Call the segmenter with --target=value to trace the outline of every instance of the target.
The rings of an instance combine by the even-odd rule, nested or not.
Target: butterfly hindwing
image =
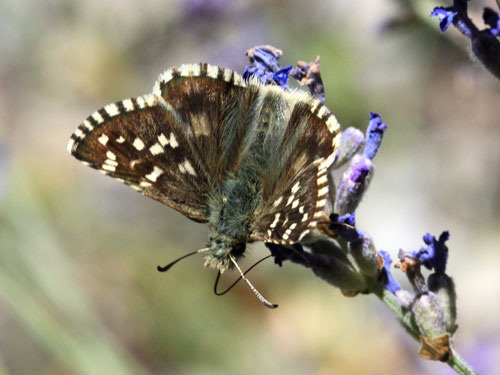
[[[252,238],[268,242],[289,244],[297,242],[316,226],[319,217],[323,215],[328,191],[327,170],[334,160],[334,154],[337,149],[340,135],[340,129],[334,116],[318,101],[309,97],[305,97],[297,100],[294,105],[273,159],[262,183],[263,189],[263,204],[257,215]]]

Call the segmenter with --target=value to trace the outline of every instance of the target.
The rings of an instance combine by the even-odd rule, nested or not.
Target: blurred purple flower
[[[347,242],[351,242],[359,239],[362,237],[361,233],[356,230],[355,225],[355,213],[350,213],[340,216],[337,214],[331,214],[330,217],[331,222],[328,229],[331,229]]]
[[[373,176],[374,164],[370,159],[364,155],[356,155],[352,160],[348,168],[344,173],[338,187],[336,194],[336,198],[333,211],[341,215],[348,213],[354,212],[359,204],[369,184],[372,174]]]
[[[423,236],[423,241],[427,246],[422,248],[418,251],[412,252],[410,254],[418,259],[426,268],[434,270],[435,274],[444,274],[448,256],[448,249],[445,243],[449,238],[449,232],[444,230],[437,240],[433,235],[428,233]]]
[[[380,249],[379,253],[382,257],[384,261],[383,267],[381,271],[381,275],[383,275],[383,283],[386,289],[390,291],[392,294],[396,294],[397,291],[401,289],[401,287],[397,281],[392,276],[390,267],[392,263],[392,260],[388,252]]]
[[[277,83],[283,88],[285,88],[287,84],[290,71],[292,70],[292,66],[280,68],[278,60],[282,53],[280,50],[270,46],[258,46],[247,51],[247,55],[250,60],[250,66],[246,66],[242,76],[247,81],[250,77],[254,76],[264,83]]]
[[[467,5],[467,0],[454,0],[454,5],[448,8],[438,7],[432,11],[431,16],[437,16],[441,19],[440,26],[442,32],[452,23],[460,32],[471,40],[471,49],[480,62],[496,77],[500,79],[500,42],[496,37],[499,33],[500,29],[497,13],[491,9],[485,8],[483,15],[483,19],[490,28],[481,30],[475,25],[468,15]]]
[[[437,16],[440,20],[440,28],[441,32],[443,32],[448,28],[455,18],[457,16],[458,12],[453,9],[455,8],[451,7],[435,7],[432,12],[431,11],[430,17]]]
[[[182,5],[186,18],[191,18],[199,20],[205,19],[206,20],[213,20],[219,17],[224,13],[228,6],[228,0],[187,0],[182,3]]]
[[[369,124],[366,133],[366,142],[364,150],[364,153],[368,158],[373,159],[377,152],[381,144],[384,133],[387,129],[387,125],[382,122],[380,115],[371,111]]]
[[[325,100],[325,91],[321,76],[319,65],[320,65],[320,58],[321,57],[317,56],[316,60],[309,63],[302,61],[298,61],[297,68],[293,69],[289,74],[298,81],[300,85],[307,85],[312,96],[318,98],[323,104]]]

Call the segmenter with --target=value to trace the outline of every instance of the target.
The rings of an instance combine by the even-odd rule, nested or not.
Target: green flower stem
[[[380,283],[373,281],[370,284],[370,291],[374,294],[395,314],[405,327],[410,334],[419,342],[420,333],[411,315],[411,311],[406,311],[401,305],[396,296],[383,287]],[[459,374],[468,375],[478,374],[460,355],[455,348],[451,347],[452,356],[447,363],[452,368]]]
[[[452,355],[449,361],[447,362],[449,366],[455,370],[458,374],[477,375],[479,373],[475,371],[459,354],[453,347],[451,347]]]

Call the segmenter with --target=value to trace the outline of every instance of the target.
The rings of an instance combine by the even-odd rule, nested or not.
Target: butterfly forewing
[[[69,151],[78,159],[103,173],[115,178],[145,195],[155,199],[179,211],[195,221],[207,222],[208,212],[207,203],[209,182],[207,173],[199,161],[200,158],[196,151],[190,148],[182,128],[173,114],[164,108],[154,95],[147,95],[137,98],[124,100],[104,107],[87,118],[73,134],[68,147]]]
[[[245,137],[251,129],[258,115],[259,97],[259,86],[247,85],[239,74],[227,69],[206,64],[197,65],[184,65],[178,68],[169,69],[159,77],[153,91],[171,105],[179,115],[183,124],[186,137],[192,146],[203,158],[200,162],[204,164],[206,170],[216,184],[222,183],[230,173],[235,173],[242,161],[243,143]]]

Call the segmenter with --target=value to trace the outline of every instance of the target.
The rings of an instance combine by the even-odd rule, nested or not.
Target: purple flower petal
[[[370,112],[370,119],[368,127],[366,131],[366,142],[364,152],[365,156],[371,159],[373,159],[377,152],[381,144],[384,133],[387,129],[387,125],[382,122],[382,118],[376,112]]]
[[[288,80],[290,71],[292,70],[292,66],[288,66],[280,69],[273,74],[273,80],[277,83],[284,89],[287,85]]]
[[[437,16],[440,20],[440,28],[441,32],[444,32],[450,25],[454,20],[458,13],[458,12],[455,11],[453,7],[446,7],[448,8],[441,7],[438,7],[434,8],[430,15],[430,17]]]
[[[411,255],[416,257],[427,269],[434,269],[436,274],[444,274],[448,256],[448,249],[445,243],[449,238],[449,232],[445,231],[437,239],[432,235],[428,233],[423,236],[423,241],[427,246],[420,249],[419,251],[411,252]]]
[[[379,253],[382,257],[384,261],[382,272],[384,276],[383,282],[386,289],[390,291],[392,294],[396,294],[397,291],[401,289],[401,287],[397,281],[392,276],[390,267],[392,263],[392,260],[388,252],[380,249]]]
[[[348,242],[352,242],[357,240],[361,238],[362,234],[355,228],[355,213],[351,213],[340,216],[337,214],[331,214],[330,217],[331,222],[329,228],[339,235],[342,239]]]
[[[280,69],[278,60],[282,53],[280,50],[270,46],[258,46],[247,51],[247,55],[249,58],[251,65],[246,67],[243,73],[243,78],[246,80],[253,76],[257,77],[262,82],[266,84],[273,83],[279,84],[282,88],[286,87],[288,80],[288,76],[293,67],[289,66]]]

